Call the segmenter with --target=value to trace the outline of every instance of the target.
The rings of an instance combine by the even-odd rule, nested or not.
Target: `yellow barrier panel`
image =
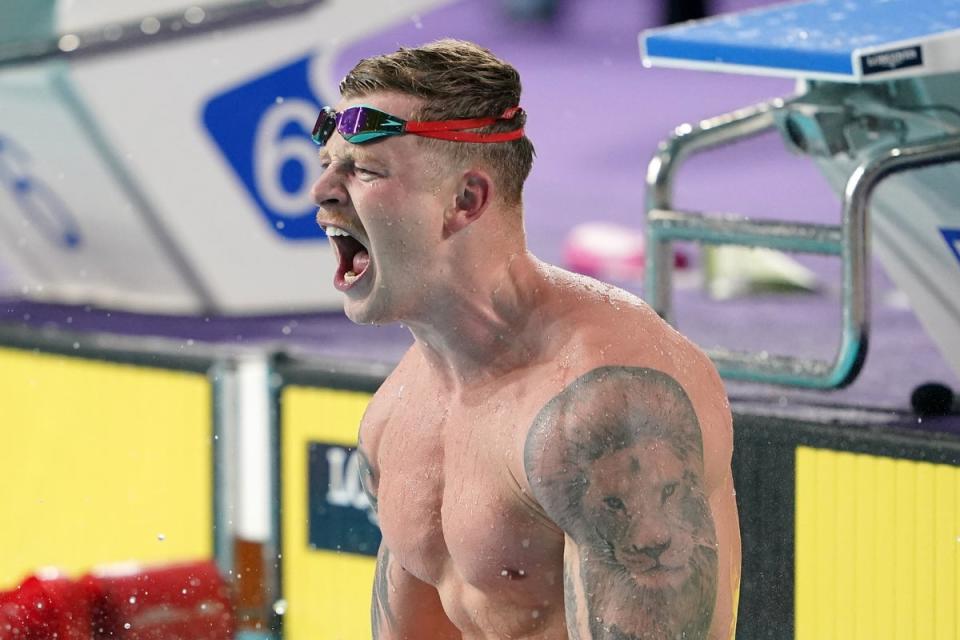
[[[952,640],[958,637],[960,577],[960,467],[805,447],[798,447],[796,454],[796,637],[801,640],[876,640],[902,638]]]
[[[288,605],[283,627],[285,640],[353,640],[371,637],[369,612],[375,560],[369,553],[375,553],[374,541],[367,540],[372,528],[356,480],[356,468],[351,466],[349,449],[356,446],[359,423],[370,398],[369,394],[347,391],[291,386],[284,389],[282,397],[282,517],[283,593]],[[336,513],[355,518],[349,526],[342,526],[339,515],[330,515],[322,522],[310,521],[319,518],[317,502],[325,509],[331,501],[341,505]],[[347,552],[350,544],[366,545],[364,554]],[[318,467],[327,471],[328,477],[314,476],[310,483],[311,475]],[[366,532],[358,540],[350,537],[358,528]],[[328,548],[317,547],[320,537]]]
[[[9,588],[40,567],[54,566],[74,575],[97,565],[130,561],[152,563],[212,557],[212,399],[209,381],[202,375],[0,348],[0,463],[5,483],[0,495],[0,588]]]

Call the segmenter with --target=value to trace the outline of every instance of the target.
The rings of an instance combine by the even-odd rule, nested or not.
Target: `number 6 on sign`
[[[309,211],[313,206],[310,194],[310,186],[319,175],[319,165],[316,155],[316,147],[305,133],[311,130],[316,114],[316,107],[304,100],[289,99],[268,109],[261,119],[256,130],[254,146],[254,176],[256,187],[265,203],[278,214],[289,217],[298,217]]]

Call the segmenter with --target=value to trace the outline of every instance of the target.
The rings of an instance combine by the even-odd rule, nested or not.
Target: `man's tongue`
[[[361,249],[353,255],[350,268],[344,274],[344,282],[349,285],[354,284],[368,267],[370,262],[370,258],[368,253],[365,249]]]
[[[352,272],[357,275],[362,274],[368,267],[370,260],[370,256],[366,250],[361,249],[353,256],[352,263]]]

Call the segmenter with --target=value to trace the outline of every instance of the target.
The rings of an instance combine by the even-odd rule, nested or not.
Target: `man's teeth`
[[[348,271],[343,275],[345,283],[351,284],[357,280],[360,277],[352,271]]]
[[[325,232],[327,236],[336,236],[353,237],[349,233],[342,229],[330,226],[332,227],[326,227]]]

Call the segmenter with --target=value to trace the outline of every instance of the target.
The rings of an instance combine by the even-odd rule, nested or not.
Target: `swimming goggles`
[[[511,120],[524,112],[519,106],[509,108],[497,117],[432,121],[407,121],[369,106],[362,105],[348,108],[338,113],[330,107],[323,107],[317,119],[311,135],[314,142],[321,146],[326,144],[334,132],[338,131],[345,140],[357,145],[388,136],[408,134],[431,138],[461,142],[502,142],[519,139],[524,135],[523,127],[508,132],[480,133],[466,130],[488,126],[502,120]]]

